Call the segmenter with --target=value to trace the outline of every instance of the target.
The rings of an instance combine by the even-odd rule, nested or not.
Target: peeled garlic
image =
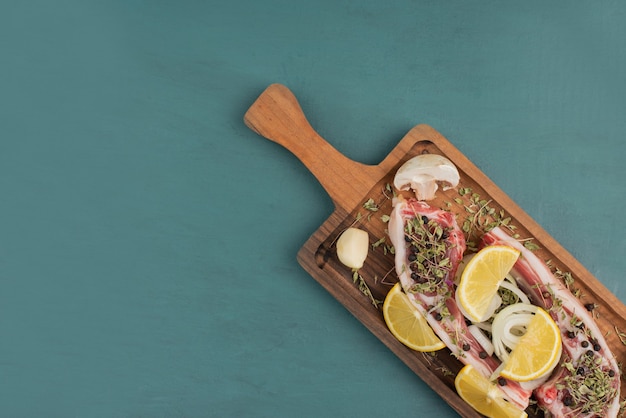
[[[353,269],[359,269],[363,266],[364,262],[367,257],[369,248],[369,237],[367,232],[357,228],[350,227],[343,232],[337,241],[336,245],[338,258],[345,265]]]

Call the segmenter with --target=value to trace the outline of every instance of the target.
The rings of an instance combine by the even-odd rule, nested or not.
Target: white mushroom
[[[451,161],[441,155],[433,154],[421,154],[406,161],[397,171],[394,180],[394,186],[399,190],[413,190],[418,200],[432,200],[438,188],[438,183],[442,183],[447,184],[447,188],[457,187],[460,177],[457,169]]]

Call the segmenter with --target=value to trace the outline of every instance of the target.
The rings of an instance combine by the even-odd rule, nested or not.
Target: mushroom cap
[[[394,178],[394,186],[399,190],[413,190],[418,200],[431,200],[435,197],[435,193],[438,188],[438,183],[444,183],[451,187],[456,187],[460,179],[459,173],[455,165],[447,158],[437,154],[421,154],[406,161],[398,170]]]

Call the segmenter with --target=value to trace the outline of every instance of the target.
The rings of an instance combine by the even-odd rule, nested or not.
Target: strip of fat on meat
[[[483,236],[483,245],[504,244],[520,250],[521,254],[511,273],[520,287],[529,297],[531,302],[547,310],[560,328],[562,334],[563,348],[561,363],[546,382],[535,389],[534,393],[539,405],[554,417],[616,417],[619,412],[620,373],[616,360],[592,316],[583,305],[551,271],[547,264],[500,228],[495,228]],[[600,393],[594,393],[594,387],[582,389],[568,387],[568,382],[578,381],[576,374],[589,374],[603,383]]]
[[[501,363],[494,355],[489,356],[479,342],[468,329],[468,325],[455,302],[455,286],[453,279],[461,261],[466,247],[465,238],[452,213],[440,209],[432,208],[426,203],[413,199],[405,199],[401,197],[394,198],[393,208],[388,225],[388,233],[395,250],[395,268],[403,289],[413,304],[424,316],[434,331],[456,357],[464,364],[470,364],[487,378],[491,377]],[[410,235],[411,224],[419,223],[421,219],[422,224],[428,224],[426,229],[436,229],[438,225],[441,229],[433,233],[438,245],[445,244],[445,257],[449,262],[437,261],[448,266],[440,277],[421,278],[418,269],[420,260],[415,260],[416,254]],[[512,381],[499,380],[503,384],[498,386],[506,399],[523,409],[528,407],[533,386]],[[427,264],[430,260],[421,260],[421,264]]]

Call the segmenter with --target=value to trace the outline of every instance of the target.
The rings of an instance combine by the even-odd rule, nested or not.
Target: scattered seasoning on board
[[[618,329],[617,326],[614,326],[614,327],[616,334],[620,340],[620,342],[623,344],[621,345],[626,345],[626,333],[623,332]]]
[[[605,409],[608,403],[615,395],[617,391],[613,380],[616,375],[616,371],[602,367],[602,357],[596,356],[592,350],[588,350],[575,364],[571,362],[565,362],[562,366],[568,370],[569,374],[564,377],[563,381],[556,385],[557,389],[566,393],[564,396],[564,405],[566,397],[568,402],[568,406],[576,412],[583,414],[601,414]]]
[[[467,251],[474,252],[478,251],[478,243],[482,235],[497,227],[503,227],[514,233],[517,228],[515,225],[511,224],[512,218],[506,215],[504,210],[498,210],[491,205],[492,201],[481,198],[481,196],[468,187],[462,187],[457,190],[460,197],[452,199],[455,203],[463,207],[465,216],[461,223],[461,228],[466,236]],[[514,234],[514,238],[519,238],[518,234]]]
[[[583,295],[581,290],[574,287],[575,280],[570,272],[563,271],[556,266],[554,266],[552,260],[546,260],[545,262],[552,272],[556,279],[561,280],[565,286],[575,297],[580,299]]]
[[[358,285],[359,290],[365,295],[369,298],[373,305],[377,308],[384,302],[376,299],[372,294],[371,290],[362,276],[357,270],[353,270],[353,282]]]
[[[452,264],[447,254],[448,245],[445,241],[449,233],[449,228],[444,228],[434,220],[430,220],[424,216],[419,216],[405,222],[405,239],[409,244],[409,267],[412,272],[411,276],[415,282],[410,291],[417,293],[430,293],[445,296],[451,295],[450,283],[445,281],[452,268]]]
[[[355,215],[355,219],[350,226],[354,226],[358,223],[363,223],[365,219],[368,222],[372,220],[372,214],[380,211],[385,202],[392,198],[386,193],[396,194],[392,192],[390,184],[386,184],[383,190],[384,197],[381,202],[377,202],[372,198],[368,198],[361,206],[370,213],[365,217],[359,212]],[[352,279],[362,293],[369,298],[372,303],[377,309],[382,305],[383,301],[376,299],[366,281],[358,270],[353,270]],[[396,253],[394,247],[386,242],[386,237],[382,237],[371,245],[371,250],[382,249],[384,255]],[[383,214],[380,218],[383,223],[388,222],[390,218],[389,215]],[[379,280],[378,276],[373,277],[376,284]]]

